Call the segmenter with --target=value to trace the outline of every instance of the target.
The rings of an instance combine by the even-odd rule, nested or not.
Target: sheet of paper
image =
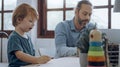
[[[25,67],[80,67],[79,60],[79,58],[77,57],[62,57],[64,58],[54,59],[50,60],[48,63],[44,64],[36,64],[24,66]]]
[[[0,67],[8,67],[8,63],[0,63]]]

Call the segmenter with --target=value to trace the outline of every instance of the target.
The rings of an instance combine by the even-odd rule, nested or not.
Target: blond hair
[[[16,8],[13,12],[12,18],[12,22],[13,26],[16,26],[18,24],[17,19],[20,18],[22,20],[28,15],[32,17],[32,19],[38,19],[38,13],[34,8],[29,5],[25,3],[22,4],[17,7]]]

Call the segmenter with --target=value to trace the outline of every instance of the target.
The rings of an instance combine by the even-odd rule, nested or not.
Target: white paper
[[[79,57],[62,57],[64,58],[53,59],[48,62],[49,63],[43,64],[37,64],[25,66],[23,67],[80,67],[79,61]]]

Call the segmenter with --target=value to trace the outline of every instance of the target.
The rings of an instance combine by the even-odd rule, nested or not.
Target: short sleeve
[[[18,38],[14,36],[12,37],[8,40],[8,53],[12,53],[18,50],[23,51],[23,47],[22,49],[21,44],[19,38]]]

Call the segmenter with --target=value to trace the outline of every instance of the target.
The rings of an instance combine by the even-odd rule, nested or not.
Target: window
[[[54,30],[57,24],[62,21],[64,20],[68,20],[73,18],[74,16],[74,8],[79,0],[56,0],[56,1],[54,0],[38,0],[38,9],[40,17],[38,24],[38,37],[47,38],[45,37],[49,38],[53,38],[54,36]],[[120,29],[120,26],[117,25],[120,25],[120,23],[116,22],[119,21],[119,18],[116,17],[120,17],[120,15],[113,12],[113,5],[115,0],[89,0],[93,5],[94,6],[93,13],[91,17],[91,18],[90,22],[97,23],[99,29]],[[53,2],[55,1],[55,3]]]
[[[38,18],[40,18],[38,22],[38,37],[47,38],[45,37],[49,38],[53,38],[54,36],[54,30],[57,24],[62,21],[65,20],[73,18],[74,14],[74,10],[73,12],[74,7],[78,1],[81,1],[79,0],[74,0],[74,3],[73,0],[55,0],[57,1],[53,0],[38,0],[38,10],[40,17]]]
[[[12,13],[13,9],[15,9],[17,1],[18,0],[11,0],[8,4],[8,0],[0,0],[0,31],[3,32],[7,32],[5,33],[10,34],[11,31],[15,29],[14,28],[12,25]]]
[[[120,27],[118,26],[120,23],[116,22],[120,20],[119,19],[118,17],[120,17],[120,15],[116,13],[113,12],[113,8],[114,2],[116,0],[90,0],[91,2],[94,6],[94,10],[92,15],[92,19],[90,19],[94,22],[97,22],[99,28],[102,29],[120,29]]]

